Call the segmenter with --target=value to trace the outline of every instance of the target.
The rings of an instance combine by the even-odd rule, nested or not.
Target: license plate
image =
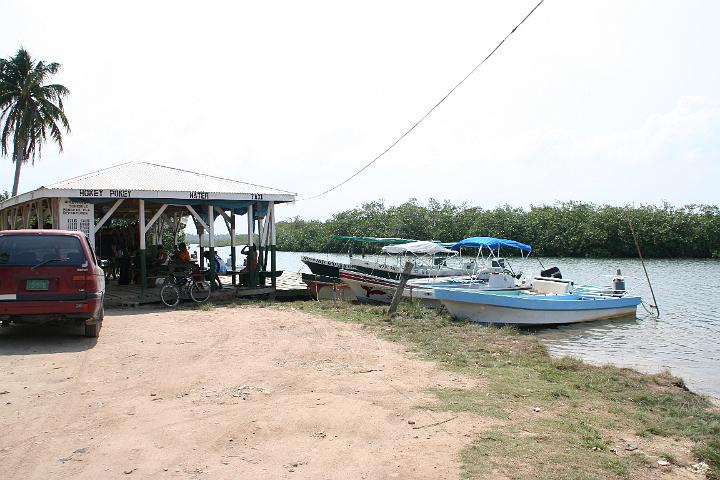
[[[30,280],[27,280],[26,287],[27,290],[48,290],[49,286],[49,280],[45,279],[46,280],[40,279],[34,279]]]

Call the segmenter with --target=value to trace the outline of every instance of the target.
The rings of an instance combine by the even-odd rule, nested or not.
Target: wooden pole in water
[[[406,283],[411,272],[413,267],[413,262],[406,262],[402,273],[401,273],[398,286],[394,294],[388,313],[391,314],[395,313],[396,310],[402,296]]]
[[[641,263],[643,269],[652,295],[654,304],[653,306],[656,310],[659,317],[660,312],[649,276],[647,271],[636,234],[634,228],[632,221],[629,218],[628,221],[630,228],[634,241]]]

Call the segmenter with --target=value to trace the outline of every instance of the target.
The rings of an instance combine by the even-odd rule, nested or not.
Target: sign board
[[[67,198],[61,198],[59,202],[59,209],[60,229],[75,231],[80,231],[87,236],[91,244],[94,251],[95,248],[94,221],[94,207],[92,203],[79,202],[73,201]]]

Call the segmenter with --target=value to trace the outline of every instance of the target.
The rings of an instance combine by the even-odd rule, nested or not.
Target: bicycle
[[[172,308],[178,305],[182,297],[190,297],[195,303],[203,303],[209,299],[211,291],[211,286],[209,282],[204,279],[202,273],[196,269],[190,270],[170,271],[165,278],[160,293],[161,301],[167,306]]]

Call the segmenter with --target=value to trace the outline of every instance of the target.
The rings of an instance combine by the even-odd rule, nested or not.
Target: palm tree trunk
[[[14,147],[14,152],[15,170],[14,181],[12,191],[12,197],[16,196],[18,191],[20,175],[21,170],[23,161],[24,146],[24,142],[22,140],[18,140]]]

